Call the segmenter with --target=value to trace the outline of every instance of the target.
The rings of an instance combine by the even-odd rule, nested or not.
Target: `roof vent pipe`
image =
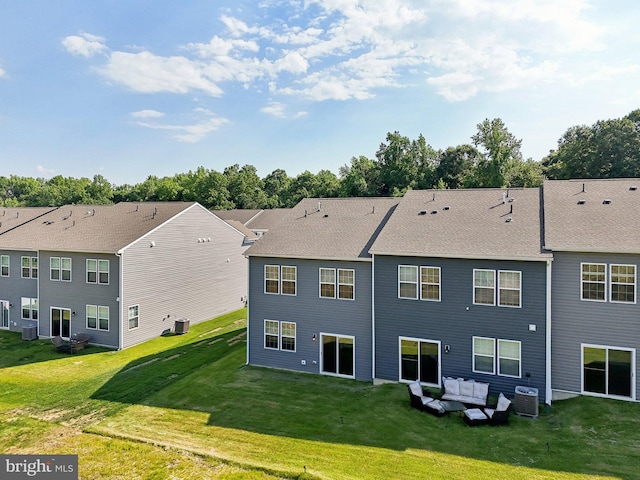
[[[582,186],[582,193],[585,193],[586,191],[585,187],[585,183],[583,183]]]
[[[506,203],[506,199],[507,195],[506,192],[502,192],[502,203],[504,204]]]
[[[513,212],[513,204],[511,204],[510,207],[510,212],[508,213],[512,214]]]

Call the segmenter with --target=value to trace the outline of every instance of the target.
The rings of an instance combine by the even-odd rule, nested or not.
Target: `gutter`
[[[371,324],[372,332],[371,330],[372,342],[372,356],[371,369],[372,381],[375,385],[376,371],[376,334],[375,311],[375,264],[374,259],[375,257],[372,253],[371,278]]]
[[[546,326],[545,330],[546,338],[546,357],[545,366],[546,368],[545,403],[549,405],[551,404],[552,393],[551,380],[552,371],[551,364],[551,323],[552,325],[551,316],[551,300],[552,288],[551,284],[552,274],[552,260],[547,260],[546,277]]]

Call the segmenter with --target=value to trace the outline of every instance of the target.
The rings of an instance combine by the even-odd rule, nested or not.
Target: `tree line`
[[[92,179],[55,176],[50,179],[0,175],[0,201],[3,206],[58,206],[68,204],[107,204],[120,202],[167,201],[196,201],[211,209],[255,209],[291,207],[306,197],[325,197],[399,196],[409,189],[430,189],[500,187],[537,187],[545,179],[640,177],[640,108],[621,118],[599,121],[590,126],[575,126],[568,129],[558,141],[558,147],[541,160],[523,159],[520,140],[510,133],[501,119],[485,120],[478,124],[470,143],[441,150],[434,149],[421,134],[413,140],[396,132],[389,132],[372,159],[361,155],[339,168],[338,176],[329,170],[321,170],[316,174],[306,171],[292,178],[283,170],[278,168],[261,179],[254,166],[233,164],[221,172],[203,167],[169,177],[150,176],[144,181],[135,185],[112,185],[101,175],[95,175]]]

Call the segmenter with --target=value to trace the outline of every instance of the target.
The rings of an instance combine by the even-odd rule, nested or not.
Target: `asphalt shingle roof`
[[[194,205],[196,203],[174,202],[151,202],[147,203],[120,203],[113,205],[66,205],[26,223],[19,228],[0,234],[0,249],[29,250],[45,250],[79,252],[93,252],[114,253],[138,239],[176,215]]]
[[[542,251],[539,188],[523,189],[481,189],[408,191],[403,198],[371,248],[373,254],[467,258],[491,258],[541,260],[550,256]]]
[[[372,241],[392,210],[400,200],[396,198],[341,198],[319,199],[303,199],[278,223],[277,228],[273,228],[251,247],[247,250],[246,255],[349,260],[370,259],[368,251]]]
[[[42,215],[55,209],[57,207],[0,207],[0,235],[16,227],[32,220]]]
[[[640,179],[608,179],[606,180],[559,180],[545,181],[543,187],[545,222],[545,247],[550,250],[567,251],[636,253],[640,253]]]

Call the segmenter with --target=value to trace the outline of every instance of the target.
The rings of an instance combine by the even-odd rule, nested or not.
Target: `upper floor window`
[[[37,257],[32,257],[22,256],[21,259],[21,272],[22,278],[34,278],[34,279],[38,277],[38,261]]]
[[[441,301],[440,292],[441,271],[440,267],[422,266],[420,268],[420,297],[422,300]]]
[[[493,270],[473,269],[474,286],[473,303],[475,304],[490,305],[495,305],[495,271]]]
[[[10,259],[9,255],[1,255],[0,258],[0,276],[7,277],[10,275]]]
[[[593,263],[581,263],[581,299],[583,300],[604,302],[608,300],[614,303],[635,303],[636,289],[636,266],[623,264],[610,264],[607,272],[607,264]],[[608,272],[609,278],[607,279]]]
[[[605,293],[606,289],[606,264],[582,263],[581,266],[581,299],[584,300],[605,301],[606,299]]]
[[[22,319],[38,320],[38,299],[34,298],[22,297],[21,300],[21,311]]]
[[[406,299],[418,299],[418,267],[416,266],[398,265],[398,297]]]
[[[498,306],[517,307],[521,306],[521,271],[498,271]]]
[[[636,277],[636,269],[635,265],[624,265],[610,264],[610,302],[635,303]]]
[[[71,258],[59,257],[50,257],[50,279],[54,281],[71,281],[71,264],[72,266]]]
[[[288,295],[296,295],[297,279],[297,267],[291,266],[265,265],[264,276],[264,289],[265,293]]]
[[[296,323],[292,322],[265,320],[264,323],[264,348],[269,349],[292,351],[296,351]]]
[[[319,275],[320,290],[319,294],[321,298],[333,298],[354,300],[355,296],[355,270],[349,269],[319,268]]]
[[[102,284],[109,284],[109,268],[110,264],[109,260],[105,260],[87,259],[86,264],[87,283]]]

